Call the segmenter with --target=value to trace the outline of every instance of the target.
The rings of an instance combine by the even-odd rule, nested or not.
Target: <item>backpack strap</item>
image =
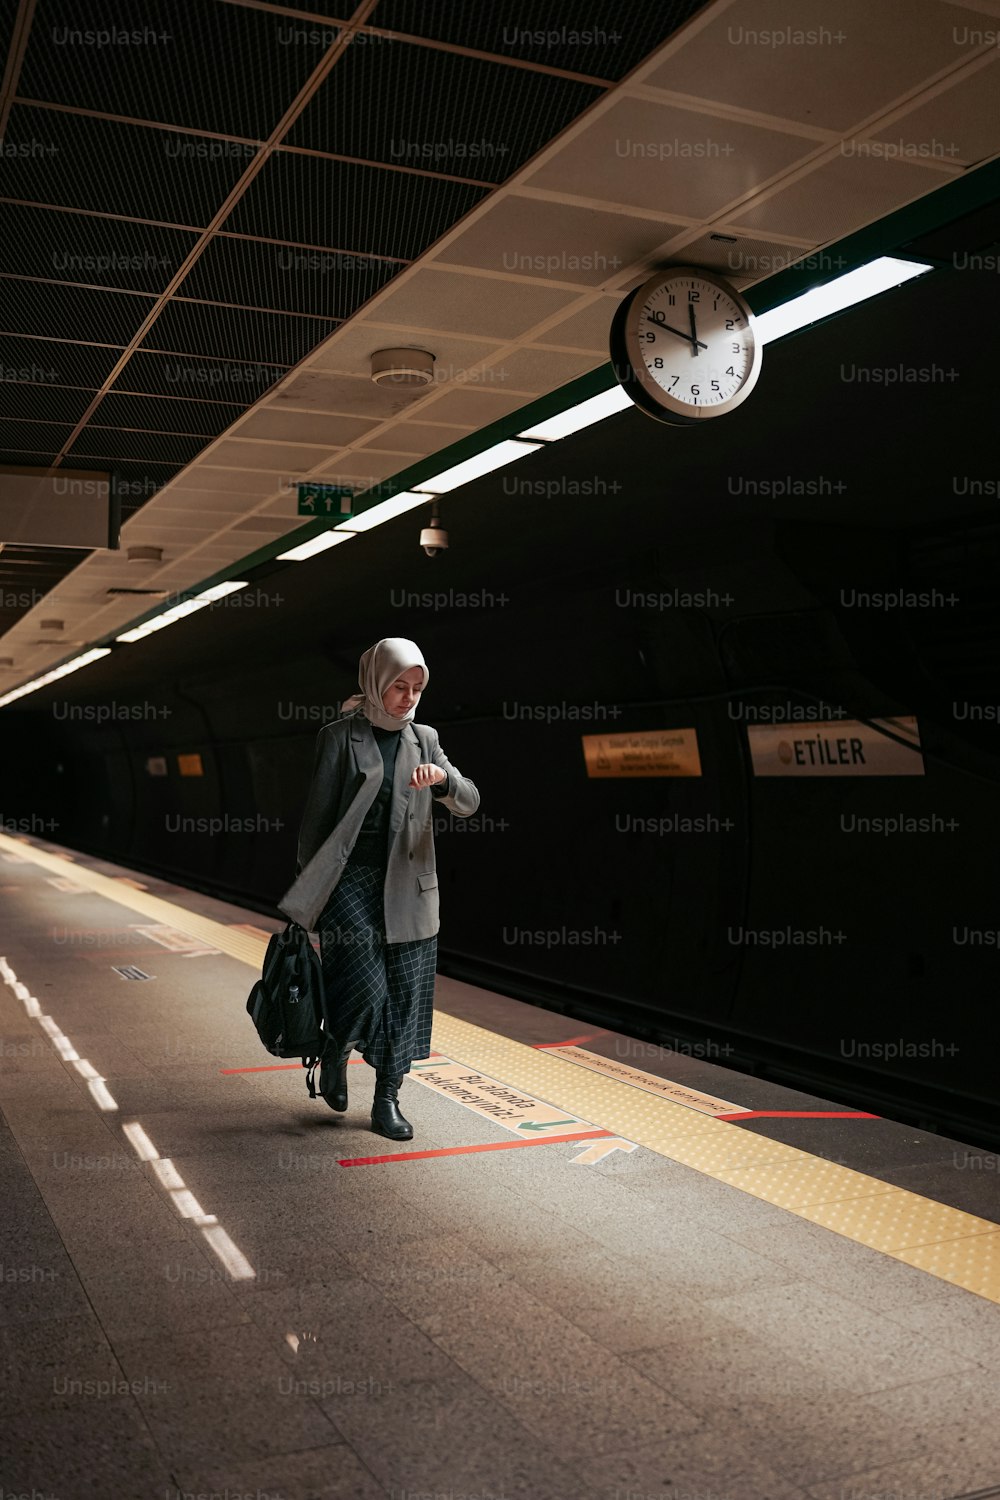
[[[315,1099],[317,1096],[315,1085],[315,1076],[316,1070],[321,1061],[321,1056],[315,1056],[302,1058],[303,1067],[307,1069],[306,1079],[308,1094],[311,1099]]]

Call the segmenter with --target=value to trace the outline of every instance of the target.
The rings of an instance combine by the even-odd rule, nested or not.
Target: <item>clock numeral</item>
[[[730,319],[726,319],[726,331],[733,331],[735,324],[734,320]]]
[[[734,368],[731,366],[727,367],[726,374],[732,376],[735,374]]]
[[[663,357],[656,357],[653,361],[653,367],[657,369],[663,369]]]
[[[679,380],[679,376],[675,375],[671,382],[671,387],[677,384]]]
[[[671,293],[668,296],[668,304],[672,306],[676,304],[676,298],[675,294]]]
[[[734,343],[732,346],[732,352],[737,353],[741,352],[741,345],[738,343]]]
[[[691,391],[694,396],[700,396],[700,386],[693,384],[691,386]]]
[[[688,301],[692,303],[700,301],[700,292],[696,290],[689,291]]]
[[[718,392],[720,389],[719,381],[715,380],[711,380],[711,387],[714,392]]]
[[[655,334],[651,331],[641,334],[641,338],[645,341],[650,342],[655,342]]]

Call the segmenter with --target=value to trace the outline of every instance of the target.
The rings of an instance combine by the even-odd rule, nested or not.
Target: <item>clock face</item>
[[[695,267],[672,267],[649,279],[624,300],[613,322],[611,352],[619,379],[637,406],[663,421],[685,424],[724,414],[742,402],[755,385],[761,366],[761,347],[755,338],[753,314],[740,294],[719,276]]]

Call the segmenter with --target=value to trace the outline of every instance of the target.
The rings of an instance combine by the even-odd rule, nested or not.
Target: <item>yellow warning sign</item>
[[[675,777],[700,777],[702,772],[695,728],[654,731],[640,731],[611,734],[585,735],[581,737],[588,777],[593,778],[670,776]]]
[[[411,1073],[427,1086],[524,1138],[596,1128],[592,1123],[538,1100],[507,1084],[487,1076],[464,1064],[442,1057],[412,1064]]]
[[[434,1059],[413,1063],[411,1072],[420,1082],[510,1131],[523,1140],[557,1138],[582,1131],[598,1131],[594,1123],[568,1113],[439,1053]],[[616,1150],[628,1154],[635,1149],[636,1144],[615,1135],[595,1142],[574,1158],[572,1164],[591,1165]]]

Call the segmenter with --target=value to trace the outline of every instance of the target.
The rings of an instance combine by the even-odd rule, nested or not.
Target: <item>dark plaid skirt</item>
[[[326,1008],[325,1025],[330,1037],[329,1050],[333,1055],[351,1040],[372,1068],[401,1075],[408,1071],[412,1060],[427,1057],[430,1052],[438,936],[401,943],[386,943],[383,906],[385,869],[350,861],[318,920]]]

